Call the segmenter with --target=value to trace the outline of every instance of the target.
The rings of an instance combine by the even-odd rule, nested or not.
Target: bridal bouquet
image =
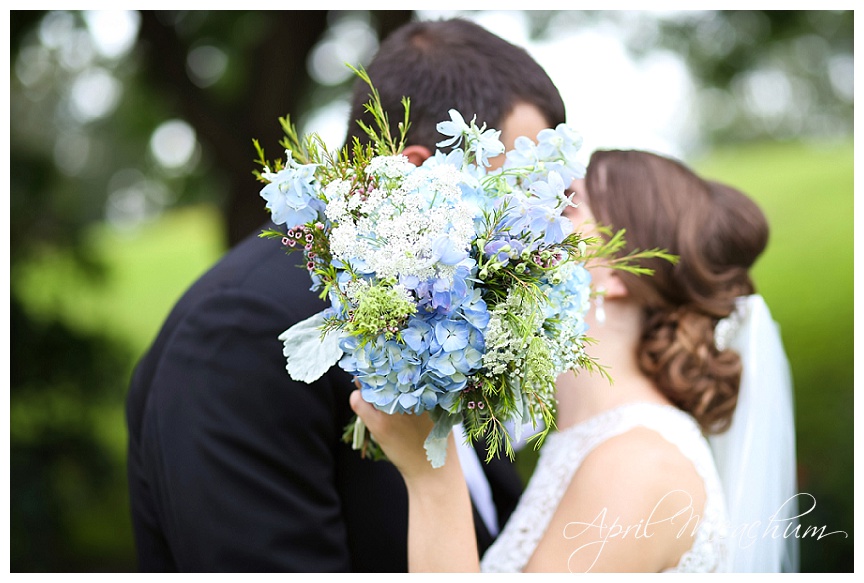
[[[282,119],[286,159],[269,162],[257,142],[263,196],[274,223],[286,229],[263,231],[262,236],[278,238],[287,250],[301,252],[315,291],[331,303],[328,308],[282,333],[288,373],[296,380],[312,383],[336,363],[358,380],[364,400],[390,414],[429,412],[435,423],[426,443],[427,457],[436,468],[444,462],[447,433],[461,421],[469,441],[486,438],[490,459],[503,449],[511,458],[524,423],[541,422],[540,441],[554,424],[556,377],[564,371],[597,366],[584,352],[586,326],[583,317],[589,304],[590,278],[582,262],[608,245],[576,233],[562,211],[570,202],[565,191],[573,179],[582,176],[585,169],[574,159],[582,139],[566,125],[541,131],[535,141],[521,136],[500,170],[489,171],[489,158],[505,153],[497,130],[466,121],[456,110],[436,127],[444,137],[434,155],[417,167],[401,154],[409,124],[410,100],[402,99],[406,115],[394,132],[366,73],[354,70],[371,86],[371,99],[366,109],[374,115],[375,128],[361,124],[371,141],[331,153],[316,134],[300,139],[287,117]],[[376,445],[367,439],[357,418],[346,431],[346,440],[374,455]]]

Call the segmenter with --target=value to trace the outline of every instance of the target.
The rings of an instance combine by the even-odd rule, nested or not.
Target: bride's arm
[[[409,509],[408,566],[410,572],[479,572],[479,563],[470,497],[458,458],[453,433],[448,438],[447,461],[441,468],[433,468],[427,459],[423,444],[433,425],[427,415],[389,415],[381,412],[361,399],[359,391],[353,391],[350,401],[352,408],[364,422],[384,451],[403,476],[407,488]]]

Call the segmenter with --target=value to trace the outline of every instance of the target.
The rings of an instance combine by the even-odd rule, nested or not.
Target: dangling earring
[[[604,305],[605,286],[598,286],[595,297],[595,319],[598,324],[602,326],[605,322],[606,317]]]

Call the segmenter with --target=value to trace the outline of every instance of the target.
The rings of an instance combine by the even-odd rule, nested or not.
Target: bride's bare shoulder
[[[599,474],[606,477],[618,474],[631,478],[646,474],[645,484],[652,483],[662,484],[673,482],[691,475],[701,481],[692,462],[682,453],[678,446],[672,443],[655,431],[645,427],[635,427],[619,435],[610,438],[599,445],[586,457],[577,473],[587,476]]]
[[[675,566],[679,558],[692,546],[693,534],[703,511],[706,496],[703,482],[693,464],[678,448],[653,430],[638,427],[607,440],[595,448],[585,459],[571,480],[532,563],[536,566],[542,561],[560,562],[566,558],[568,570],[611,570],[657,571]]]
[[[675,444],[671,443],[654,430],[638,427],[609,439],[595,448],[586,458],[575,474],[568,490],[573,490],[578,496],[589,492],[630,512],[643,513],[658,506],[670,511],[687,503],[691,503],[697,512],[701,512],[705,499],[705,485],[694,465]]]

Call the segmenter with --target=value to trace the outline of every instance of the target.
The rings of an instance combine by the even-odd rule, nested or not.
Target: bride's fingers
[[[364,401],[358,388],[357,390],[352,391],[349,397],[349,403],[353,411],[362,418],[369,414],[371,411],[375,411],[374,407]]]
[[[371,432],[374,434],[380,430],[384,414],[362,398],[360,390],[353,390],[349,398],[349,403],[352,409],[363,421]]]
[[[363,399],[358,389],[350,394],[349,402],[352,409],[363,421],[382,446],[386,448],[392,442],[398,446],[416,443],[422,444],[432,427],[432,422],[428,415],[398,414],[388,414],[377,409]]]

